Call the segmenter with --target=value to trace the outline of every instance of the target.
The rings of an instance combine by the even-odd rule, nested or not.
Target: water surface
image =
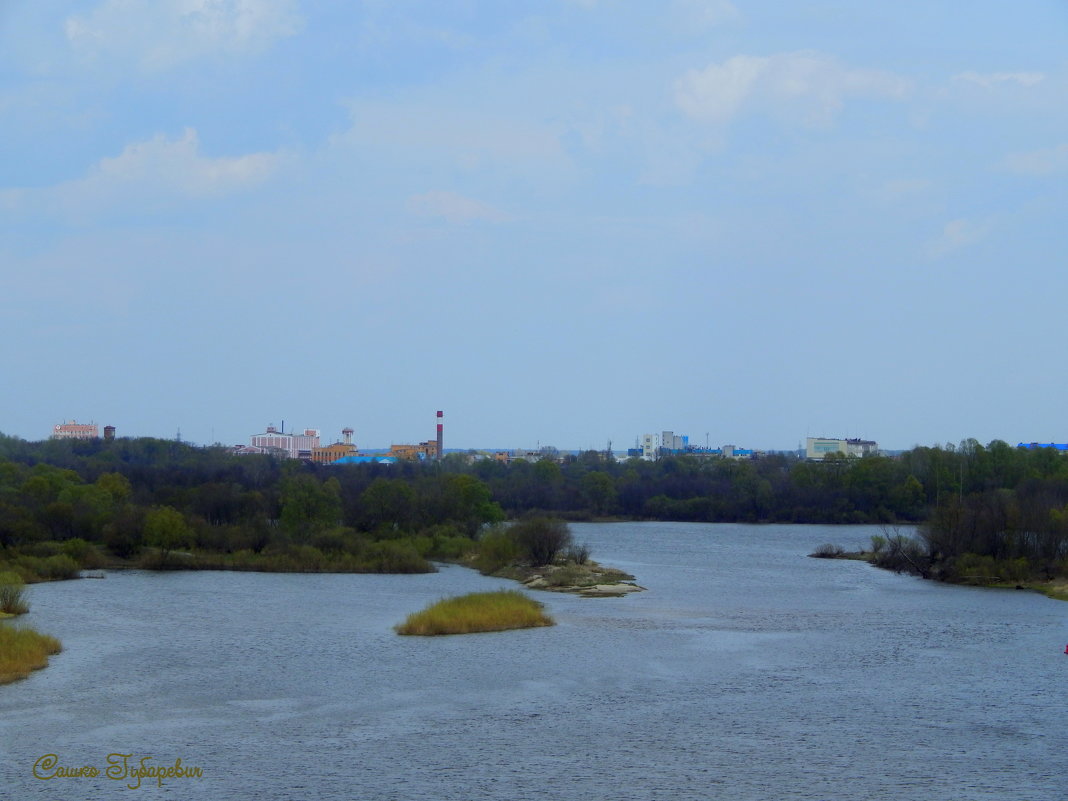
[[[226,799],[838,799],[1068,799],[1064,784],[1068,738],[1063,721],[1068,674],[1068,605],[1028,593],[951,587],[880,571],[861,563],[808,559],[804,555],[826,540],[850,546],[865,542],[875,528],[629,523],[572,526],[600,561],[629,570],[649,592],[611,600],[535,592],[558,623],[556,627],[462,637],[400,638],[391,628],[408,614],[443,596],[516,585],[455,566],[422,576],[284,575],[241,573],[110,573],[107,579],[32,586],[27,623],[62,639],[65,651],[27,681],[0,688],[0,799],[140,797]],[[105,765],[113,751],[202,767],[204,777],[133,789],[105,778],[39,781],[31,773],[36,758],[55,752],[63,765]]]

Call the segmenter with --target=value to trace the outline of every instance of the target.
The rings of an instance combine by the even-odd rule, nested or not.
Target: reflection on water
[[[107,580],[33,586],[27,623],[61,638],[66,651],[28,681],[0,688],[0,798],[105,799],[129,790],[106,778],[39,781],[30,772],[37,757],[55,752],[63,765],[106,765],[106,754],[120,752],[200,766],[204,778],[143,785],[136,793],[169,798],[446,799],[934,799],[1063,799],[1065,687],[1068,683],[1068,606],[1031,594],[950,587],[878,571],[862,563],[807,559],[804,555],[825,540],[858,545],[875,529],[642,523],[575,525],[576,540],[590,542],[595,558],[632,572],[648,592],[613,600],[538,593],[558,622],[556,627],[462,637],[400,638],[391,629],[409,613],[445,595],[515,585],[456,567],[418,576],[282,575],[239,573],[110,573]]]

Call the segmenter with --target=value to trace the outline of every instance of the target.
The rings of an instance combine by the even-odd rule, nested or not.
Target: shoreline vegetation
[[[921,528],[919,539],[908,537],[895,531],[873,536],[867,549],[849,550],[840,545],[829,543],[820,544],[809,556],[814,558],[862,561],[879,568],[956,585],[994,589],[1025,590],[1040,593],[1053,600],[1068,601],[1068,576],[1037,573],[1026,558],[1000,559],[965,552],[956,558],[933,559],[921,544],[926,532]]]
[[[48,665],[48,657],[57,654],[62,650],[59,640],[26,627],[13,627],[7,623],[0,623],[0,685],[11,683],[28,677],[32,671],[44,668]]]
[[[605,583],[622,587],[629,579],[593,565],[578,551],[547,558],[522,543],[508,545],[506,532],[533,518],[579,521],[634,520],[708,522],[918,525],[917,535],[886,546],[893,558],[874,549],[874,564],[948,582],[1033,585],[1058,598],[1068,577],[1068,455],[1048,447],[1013,447],[998,439],[983,447],[976,440],[855,459],[833,454],[814,462],[790,453],[773,453],[750,459],[704,458],[693,454],[667,455],[656,461],[624,460],[594,451],[563,455],[548,448],[533,460],[516,459],[506,464],[476,453],[448,453],[441,461],[328,466],[265,455],[237,455],[223,446],[202,447],[151,438],[28,441],[0,434],[0,572],[16,572],[25,583],[78,577],[80,571],[108,568],[251,570],[279,572],[432,572],[433,561],[471,564],[484,573],[508,575],[537,589],[595,593]]]
[[[402,623],[395,627],[397,634],[428,636],[493,632],[554,625],[554,621],[544,612],[542,605],[517,590],[502,590],[490,592],[475,593],[440,600],[423,610],[412,614]]]
[[[56,638],[42,634],[28,627],[16,627],[6,622],[0,622],[0,685],[6,684],[28,677],[32,671],[43,668],[48,665],[48,657],[61,651],[61,644]],[[0,621],[5,621],[27,612],[29,607],[24,598],[24,583],[18,574],[7,572],[0,574]]]

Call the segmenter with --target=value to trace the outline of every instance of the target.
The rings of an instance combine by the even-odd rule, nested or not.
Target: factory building
[[[314,449],[320,447],[320,431],[313,429],[305,429],[301,434],[287,434],[273,425],[269,425],[264,433],[250,436],[250,446],[263,449],[267,452],[274,452],[292,458],[297,458],[311,460]]]
[[[834,453],[850,457],[861,457],[878,453],[878,444],[874,441],[858,439],[844,439],[809,437],[806,440],[806,458],[812,460],[823,459],[827,454]]]
[[[94,439],[99,437],[99,430],[97,424],[93,423],[87,424],[80,424],[75,421],[69,421],[64,423],[55,425],[51,435],[51,439]]]
[[[355,431],[351,428],[346,428],[342,430],[343,439],[328,446],[316,447],[312,449],[311,460],[318,464],[327,464],[336,462],[340,459],[358,455],[358,449],[352,441],[352,436]]]

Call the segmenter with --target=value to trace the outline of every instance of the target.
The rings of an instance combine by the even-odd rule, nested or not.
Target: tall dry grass
[[[24,582],[19,574],[12,572],[0,572],[0,612],[9,615],[17,615],[26,613],[29,609],[24,597]]]
[[[544,613],[541,604],[514,590],[504,590],[492,592],[475,593],[442,600],[419,612],[412,614],[396,628],[397,633],[407,635],[435,635],[486,632],[553,625],[554,621]]]
[[[0,623],[0,684],[6,684],[27,677],[31,671],[45,667],[48,663],[48,657],[61,652],[61,644],[57,639],[28,628],[16,628]]]

